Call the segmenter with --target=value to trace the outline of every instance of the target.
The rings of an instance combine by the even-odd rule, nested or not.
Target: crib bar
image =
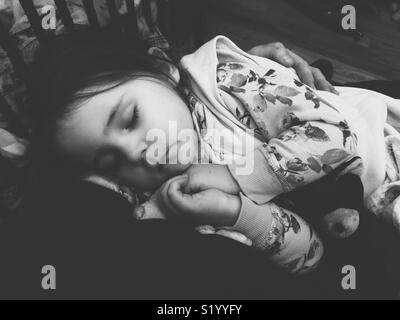
[[[136,10],[134,4],[134,0],[125,0],[126,2],[129,18],[128,18],[130,30],[129,28],[128,32],[130,33],[134,35],[134,36],[138,36],[139,31],[138,30],[138,24]]]
[[[167,38],[167,39],[172,40],[171,23],[171,12],[169,4],[165,1],[158,1],[158,23],[160,28],[163,33]]]
[[[38,13],[33,2],[33,0],[19,0],[20,4],[28,18],[29,21],[38,38],[41,42],[45,37],[45,31],[42,27],[42,23],[41,18]]]
[[[10,60],[16,72],[20,78],[27,81],[28,73],[28,69],[14,40],[8,33],[4,27],[0,19],[0,44],[3,48]]]
[[[144,16],[148,25],[149,26],[151,31],[153,32],[155,27],[155,24],[153,20],[152,11],[152,1],[154,0],[143,0],[143,10]]]
[[[71,32],[74,30],[74,23],[67,5],[65,0],[54,0],[56,5],[62,21],[66,29]]]
[[[181,35],[183,31],[182,28],[182,19],[184,19],[185,18],[180,15],[181,14],[180,9],[181,11],[183,5],[180,1],[176,0],[169,0],[167,6],[168,4],[169,10],[169,27],[171,31],[170,39],[172,42],[176,42],[179,43],[180,41],[180,33]],[[189,30],[185,30],[187,29],[186,27],[184,31],[189,31]]]
[[[201,47],[204,43],[205,42],[204,35],[204,28],[205,18],[204,7],[204,3],[194,2],[194,12],[196,12],[193,17],[194,22],[193,23],[193,27],[194,39],[196,47]]]
[[[107,0],[107,4],[111,20],[111,23],[112,27],[118,31],[122,30],[121,29],[121,25],[120,16],[116,5],[115,0]]]
[[[191,35],[194,42],[195,47],[199,47],[204,44],[203,29],[204,12],[203,8],[204,6],[204,2],[192,0],[193,1],[183,0],[169,0],[169,4],[171,7],[171,23],[173,28],[172,32],[174,36],[174,40],[179,42],[180,38],[187,36],[187,33]]]
[[[6,122],[6,123],[11,127],[6,129],[22,138],[27,138],[28,136],[27,130],[24,127],[19,119],[18,115],[14,112],[4,96],[0,93],[0,113],[3,115]]]
[[[92,27],[97,28],[99,27],[99,24],[96,12],[94,5],[93,0],[82,0],[84,6],[88,19],[89,23]]]
[[[12,64],[17,75],[27,83],[29,82],[29,78],[28,69],[14,40],[8,33],[4,27],[0,19],[0,44],[4,50],[7,54]],[[14,131],[14,133],[22,137],[26,137],[27,135],[26,131],[20,122],[19,118],[8,103],[4,96],[0,93],[0,111],[3,115],[8,123]]]

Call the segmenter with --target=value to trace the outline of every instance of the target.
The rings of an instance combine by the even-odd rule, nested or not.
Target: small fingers
[[[160,189],[157,194],[157,200],[161,207],[169,212],[176,215],[180,213],[178,211],[177,209],[171,201],[171,197],[170,196],[173,191],[170,189],[174,187],[174,183],[179,182],[182,186],[187,183],[188,178],[185,174],[184,176],[178,176],[166,182]]]
[[[187,183],[187,178],[183,177],[181,179],[177,179],[172,182],[169,186],[167,193],[168,198],[168,202],[174,207],[177,212],[189,212],[193,211],[194,204],[192,200],[193,200],[191,195],[186,194],[182,191]]]

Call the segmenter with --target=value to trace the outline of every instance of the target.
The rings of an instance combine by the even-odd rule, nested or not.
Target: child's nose
[[[149,151],[150,146],[145,142],[141,141],[142,142],[134,142],[128,145],[125,151],[126,155],[128,161],[135,164],[135,165],[144,166],[151,168],[157,167],[159,161],[153,157],[150,156],[148,151]]]
[[[136,142],[138,143],[134,143],[128,144],[125,148],[125,153],[126,157],[129,162],[134,163],[138,165],[142,165],[146,164],[146,152],[148,147],[146,143],[144,142]]]

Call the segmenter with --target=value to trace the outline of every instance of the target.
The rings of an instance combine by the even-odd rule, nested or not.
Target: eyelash
[[[133,129],[135,126],[139,117],[139,111],[137,107],[134,110],[132,118],[126,129],[129,130]]]

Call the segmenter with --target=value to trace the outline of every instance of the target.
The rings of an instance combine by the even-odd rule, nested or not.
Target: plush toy
[[[362,164],[361,159],[357,158],[348,163],[346,168],[340,175],[332,174],[314,183],[291,193],[280,197],[276,200],[278,204],[301,215],[305,220],[313,225],[320,232],[322,236],[338,239],[344,239],[353,235],[358,229],[360,222],[360,216],[359,212],[363,210],[364,206],[364,188],[360,178],[359,174],[362,169]]]
[[[329,213],[322,218],[321,224],[321,228],[324,233],[325,234],[335,238],[341,239],[347,238],[353,235],[358,229],[360,220],[359,213],[357,210],[345,208],[340,208]]]

